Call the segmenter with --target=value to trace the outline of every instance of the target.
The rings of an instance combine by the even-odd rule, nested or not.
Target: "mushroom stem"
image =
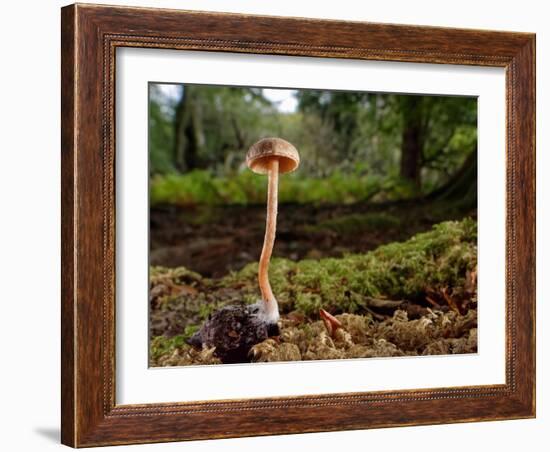
[[[266,304],[270,311],[278,311],[277,303],[272,291],[269,281],[268,272],[269,264],[274,244],[276,232],[277,209],[278,199],[278,186],[279,164],[278,159],[272,159],[268,164],[268,179],[267,202],[266,228],[263,246],[259,263],[258,281],[260,288],[262,299]]]

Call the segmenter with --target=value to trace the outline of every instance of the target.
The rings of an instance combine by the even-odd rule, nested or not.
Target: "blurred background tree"
[[[293,143],[300,151],[302,162],[299,173],[292,175],[281,194],[282,202],[352,202],[372,200],[393,200],[423,197],[463,203],[464,207],[475,208],[477,188],[477,99],[469,97],[429,96],[337,91],[269,89],[246,87],[150,84],[149,122],[151,194],[151,203],[246,203],[263,202],[262,184],[257,185],[243,164],[245,152],[252,143],[265,136],[280,136]]]

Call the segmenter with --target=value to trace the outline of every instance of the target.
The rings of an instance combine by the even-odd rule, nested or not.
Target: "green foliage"
[[[265,193],[264,181],[245,175],[244,154],[252,143],[265,136],[281,136],[296,145],[302,157],[298,177],[304,182],[286,184],[286,193],[282,199],[292,202],[347,202],[368,199],[376,192],[382,192],[385,199],[401,199],[429,192],[445,183],[459,167],[474,147],[477,137],[477,99],[467,97],[419,96],[380,93],[298,90],[292,91],[298,102],[298,111],[288,112],[279,111],[276,104],[268,100],[262,88],[181,85],[179,97],[168,97],[158,84],[150,84],[149,124],[150,171],[152,178],[152,202],[199,203],[215,204],[225,202],[244,204],[262,198]],[[414,121],[421,124],[422,154],[420,158],[422,185],[420,189],[403,182],[400,177],[400,160],[402,153],[402,133],[410,118],[407,107],[411,98],[420,99],[420,105]]]
[[[437,97],[424,97],[423,101],[425,105],[426,131],[422,160],[424,188],[424,192],[429,192],[446,182],[450,176],[457,171],[475,146],[477,139],[477,104],[472,98],[464,97]]]
[[[174,105],[169,100],[163,97],[157,85],[149,84],[149,146],[150,174],[166,174],[174,171],[172,150],[174,137],[174,128],[173,124],[174,116]]]
[[[184,205],[204,205],[247,204],[264,203],[266,199],[267,182],[265,176],[259,175],[247,170],[238,173],[231,177],[216,177],[212,172],[204,170],[195,170],[182,175],[170,174],[163,176],[157,176],[152,179],[150,185],[150,201],[151,205],[166,203]],[[295,173],[287,175],[280,179],[279,196],[279,202],[284,203],[294,202],[301,203],[350,203],[368,200],[380,191],[380,178],[366,175],[345,175],[340,172],[335,172],[328,178],[306,178],[300,177]]]
[[[428,192],[448,179],[449,175],[456,171],[474,146],[477,136],[477,101],[469,97],[419,96],[377,93],[314,91],[298,91],[299,107],[302,114],[321,118],[312,133],[322,130],[332,139],[325,138],[319,149],[324,157],[324,167],[337,167],[347,172],[359,162],[366,163],[370,172],[383,175],[385,183],[400,184],[404,183],[398,178],[402,146],[402,132],[410,121],[417,123],[422,131],[420,139],[422,150],[419,163],[423,170],[423,192]],[[414,194],[413,187],[398,186],[401,197],[406,198]],[[414,104],[419,106],[412,112],[410,106]]]
[[[190,204],[204,204],[208,205],[215,204],[220,202],[219,194],[215,187],[211,173],[205,170],[197,170],[182,176],[175,174],[169,174],[163,177],[157,176],[151,180],[150,187],[150,204],[153,205],[160,203],[179,204],[183,205]]]
[[[188,85],[182,85],[179,95],[174,98],[166,95],[160,88],[161,84],[150,84],[150,108],[149,138],[151,174],[168,174],[174,172],[208,168],[221,174],[236,169],[241,163],[241,159],[235,157],[242,155],[242,150],[258,138],[256,134],[275,133],[274,126],[277,121],[275,107],[261,95],[261,88]],[[183,133],[179,136],[181,147],[176,146],[178,139],[178,130]],[[187,156],[188,152],[193,154],[192,159]],[[193,166],[187,167],[190,162]]]

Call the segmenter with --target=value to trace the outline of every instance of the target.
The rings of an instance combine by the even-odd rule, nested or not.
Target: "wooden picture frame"
[[[321,20],[75,4],[62,8],[62,383],[62,443],[75,447],[248,436],[535,417],[535,38],[534,34]],[[120,46],[283,55],[503,67],[506,71],[506,384],[499,385],[334,394],[309,396],[135,405],[115,405],[115,133],[115,50]]]

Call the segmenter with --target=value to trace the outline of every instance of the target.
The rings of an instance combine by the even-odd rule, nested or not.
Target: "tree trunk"
[[[459,170],[451,178],[448,182],[428,195],[425,199],[436,201],[442,201],[451,203],[460,208],[469,209],[473,209],[477,207],[477,145],[468,156]]]
[[[401,178],[411,182],[415,187],[420,188],[421,184],[421,160],[423,148],[423,138],[421,106],[421,98],[416,96],[408,96],[404,99],[403,112],[404,125],[402,133],[401,161],[400,172]]]
[[[189,171],[198,167],[199,161],[199,151],[203,144],[201,116],[200,113],[200,106],[193,94],[193,87],[186,86],[181,99],[176,108],[174,143],[174,160],[176,168],[181,172]]]

